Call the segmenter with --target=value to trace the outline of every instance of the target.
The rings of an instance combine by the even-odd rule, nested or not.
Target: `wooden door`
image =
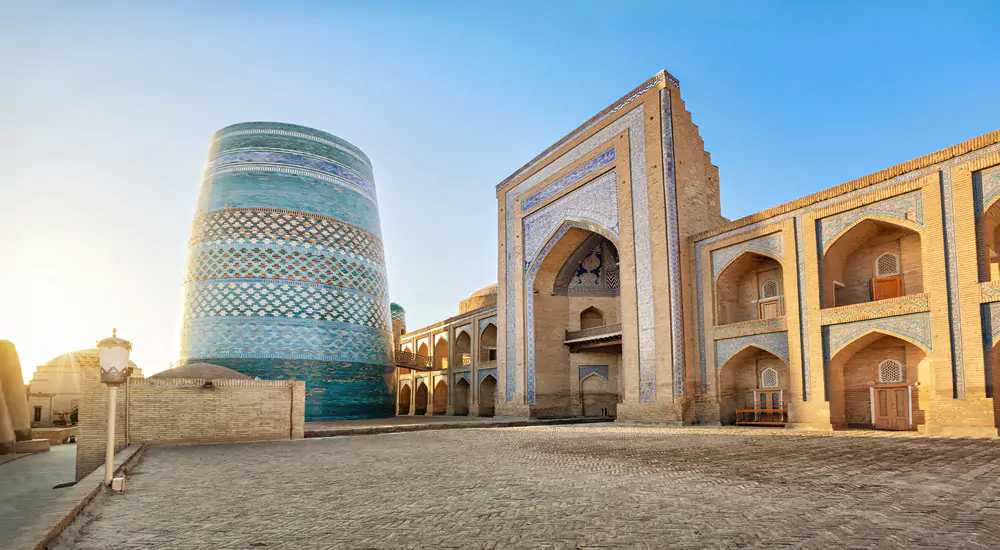
[[[780,305],[779,300],[775,299],[774,300],[762,301],[758,302],[759,310],[759,319],[768,319],[778,317],[780,316]]]
[[[909,390],[905,387],[875,388],[874,393],[875,398],[874,411],[875,415],[874,424],[876,429],[893,430],[909,430]]]
[[[874,278],[871,282],[872,299],[876,301],[884,299],[899,297],[903,295],[902,275],[894,275],[894,276]]]

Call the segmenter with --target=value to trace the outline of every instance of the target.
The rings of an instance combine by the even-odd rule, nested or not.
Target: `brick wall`
[[[132,379],[118,390],[116,433],[116,448],[121,449],[131,443],[197,443],[289,439],[302,438],[304,429],[305,381],[285,380],[214,380],[212,389],[204,388],[205,379]],[[84,373],[83,400],[81,404],[76,476],[80,479],[98,467],[104,460],[108,390],[99,380],[99,369],[89,369]]]

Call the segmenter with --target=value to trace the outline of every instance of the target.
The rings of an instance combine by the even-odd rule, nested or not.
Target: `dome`
[[[459,308],[459,314],[464,314],[468,312],[488,307],[496,306],[497,302],[497,284],[494,283],[475,292],[466,299],[461,302]]]
[[[91,366],[100,368],[100,360],[99,351],[96,347],[91,349],[79,350],[65,353],[54,358],[45,363],[44,367],[55,368],[68,368],[87,367]],[[135,369],[133,376],[141,376],[141,371],[134,362],[130,360],[129,365]]]
[[[252,379],[247,375],[225,367],[208,363],[199,362],[181,366],[162,371],[150,377],[152,379],[183,378],[214,379],[212,380],[225,379]]]

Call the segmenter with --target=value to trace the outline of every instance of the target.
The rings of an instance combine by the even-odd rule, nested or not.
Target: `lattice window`
[[[762,284],[761,289],[761,299],[768,299],[775,298],[779,296],[779,286],[776,280],[767,280]]]
[[[888,383],[903,382],[905,378],[905,370],[902,364],[897,361],[890,359],[888,359],[881,362],[878,366],[878,379],[879,383]]]
[[[761,372],[761,388],[764,389],[777,388],[779,384],[778,375],[777,371],[773,368],[769,367]]]
[[[876,277],[884,277],[896,275],[900,274],[899,258],[896,254],[890,253],[884,253],[877,258],[876,263]]]

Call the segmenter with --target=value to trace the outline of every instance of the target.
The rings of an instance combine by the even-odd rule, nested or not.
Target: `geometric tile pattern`
[[[495,379],[497,379],[497,368],[492,368],[490,369],[481,369],[477,371],[477,384],[481,384],[483,380],[486,376],[491,376]]]
[[[775,332],[773,333],[759,334],[715,341],[716,361],[716,367],[721,368],[728,360],[741,351],[751,346],[759,348],[772,353],[789,363],[788,341],[787,332]]]
[[[390,303],[391,317],[391,321],[398,321],[405,322],[405,311],[403,307],[395,303]]]
[[[463,379],[470,384],[472,383],[470,379],[470,371],[464,371],[460,372],[453,373],[454,379],[454,383],[456,383],[460,380]]]
[[[1000,281],[992,281],[987,283],[980,284],[981,294],[980,302],[984,303],[1000,301]]]
[[[787,327],[786,318],[783,316],[771,318],[733,323],[714,327],[714,338],[718,340],[765,333],[786,331]]]
[[[824,357],[828,360],[848,344],[863,335],[873,330],[902,337],[916,342],[928,349],[932,349],[930,313],[924,312],[892,317],[880,318],[827,326],[823,327],[824,347]]]
[[[369,160],[359,149],[333,135],[300,126],[276,123],[248,123],[231,126],[217,132],[209,154],[189,246],[188,266],[184,281],[181,362],[205,361],[264,378],[294,378],[306,380],[306,419],[392,416],[394,399],[391,318],[404,313],[390,310],[374,182]]]
[[[365,230],[336,219],[296,212],[268,209],[225,209],[201,214],[195,218],[193,231],[189,246],[201,244],[279,244],[293,243],[308,249],[336,253],[354,259],[383,264],[381,240]]]
[[[390,330],[383,301],[366,294],[346,291],[339,288],[315,284],[272,281],[247,281],[243,282],[211,281],[203,281],[184,286],[185,317],[192,318],[234,316],[275,317],[320,320],[360,324],[385,330]]]
[[[755,238],[717,250],[711,252],[712,271],[713,279],[718,277],[721,272],[736,258],[745,251],[760,252],[783,261],[783,236],[780,232]]]
[[[982,303],[983,337],[986,349],[991,350],[997,342],[1000,335],[1000,302]]]
[[[606,380],[609,380],[608,366],[582,365],[579,368],[579,380],[582,381],[589,376],[593,374],[601,377]]]
[[[671,350],[674,384],[674,399],[683,397],[685,393],[685,376],[686,364],[683,305],[683,293],[681,280],[680,240],[675,176],[672,113],[669,90],[663,88],[660,92],[661,110],[661,144],[664,176],[663,180],[667,219],[666,223],[670,309],[671,323]]]
[[[478,329],[480,333],[490,324],[493,324],[496,328],[497,321],[497,317],[494,313],[494,315],[484,318],[480,319],[478,323]]]
[[[973,178],[974,188],[976,192],[976,213],[979,214],[983,212],[984,207],[992,201],[1000,192],[1000,165],[973,173]]]
[[[246,245],[199,246],[192,248],[184,283],[204,280],[227,279],[265,279],[310,282],[363,292],[379,298],[387,298],[387,281],[383,267],[326,252],[304,250],[286,245],[259,245]]]
[[[616,152],[614,147],[612,147],[549,185],[522,200],[521,207],[522,211],[528,210],[552,196],[578,182],[603,167],[614,162]]]
[[[922,227],[924,223],[924,218],[922,198],[923,192],[918,190],[862,206],[858,208],[827,217],[819,221],[819,234],[820,246],[823,250],[846,229],[859,220],[867,216],[875,216],[895,218],[906,220],[909,213],[915,222]]]
[[[628,131],[630,179],[634,194],[647,189],[644,114],[643,104],[638,104],[558,157],[549,159],[553,147],[537,157],[498,186],[498,190],[533,165],[539,169],[512,188],[503,191],[504,223],[504,239],[508,251],[516,250],[517,232],[517,220],[514,202],[517,197],[550,178],[570,164],[601,147],[623,132]],[[655,343],[653,339],[652,308],[652,284],[646,285],[644,275],[651,275],[649,247],[649,221],[647,209],[634,209],[636,274],[638,284],[636,290],[639,305],[640,401],[647,402],[655,398]],[[499,351],[498,363],[505,371],[505,397],[508,402],[512,401],[517,383],[517,331],[523,326],[515,314],[516,301],[514,281],[520,268],[514,264],[515,253],[507,253],[503,266],[505,323],[505,347]],[[583,125],[573,136],[622,109],[624,98]],[[628,95],[633,98],[657,85],[665,77],[658,75]],[[567,217],[580,218],[575,212],[567,212]],[[532,248],[525,244],[525,258]],[[571,137],[558,142],[559,147]],[[617,192],[613,196],[617,202]]]
[[[893,298],[820,310],[821,320],[821,325],[830,325],[869,319],[929,311],[929,305],[926,293]]]
[[[574,190],[523,219],[524,264],[526,269],[538,257],[538,253],[565,219],[579,219],[595,223],[605,228],[615,235],[619,236],[617,188],[616,170],[611,170],[588,183]]]

